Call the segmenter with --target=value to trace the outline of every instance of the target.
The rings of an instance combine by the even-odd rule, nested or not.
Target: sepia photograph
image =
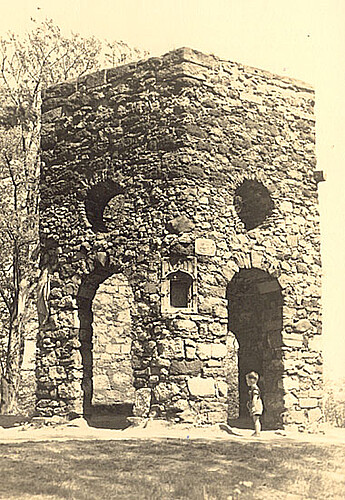
[[[345,99],[345,3],[340,0],[126,0],[11,0],[0,7],[0,498],[12,500],[113,499],[146,500],[345,499]]]

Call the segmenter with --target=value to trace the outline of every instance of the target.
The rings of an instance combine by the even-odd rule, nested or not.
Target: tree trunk
[[[28,293],[29,289],[27,280],[23,279],[19,287],[17,307],[15,316],[12,319],[10,327],[5,364],[5,372],[2,374],[0,382],[0,393],[1,397],[0,404],[0,414],[14,414],[18,413],[17,397],[21,378],[21,367],[23,358],[24,346],[24,320],[27,302]]]
[[[17,388],[9,381],[4,377],[0,381],[0,396],[1,400],[0,403],[0,414],[18,414],[17,399]]]

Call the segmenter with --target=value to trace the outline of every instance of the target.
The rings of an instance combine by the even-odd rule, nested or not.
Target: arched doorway
[[[133,376],[131,362],[131,310],[133,302],[132,288],[123,274],[115,274],[103,269],[98,269],[87,277],[80,288],[78,296],[78,308],[80,323],[80,337],[83,366],[83,378],[82,383],[84,398],[83,405],[84,413],[92,422],[104,420],[111,415],[121,415],[125,416],[131,414],[134,401],[135,390],[133,384]]]
[[[281,414],[284,409],[281,383],[283,368],[281,348],[282,315],[283,299],[280,285],[276,278],[259,269],[254,268],[250,269],[242,269],[236,273],[227,288],[227,292],[229,319],[228,323],[230,331],[234,333],[239,343],[238,358],[239,412],[240,419],[245,419],[249,416],[246,406],[248,398],[248,390],[245,379],[245,374],[253,370],[260,374],[260,380],[259,385],[261,389],[265,408],[263,420],[267,427],[275,427],[281,425]]]

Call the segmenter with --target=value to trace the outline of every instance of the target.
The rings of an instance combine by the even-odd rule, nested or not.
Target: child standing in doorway
[[[253,436],[259,437],[261,430],[261,425],[260,418],[263,412],[263,405],[260,390],[257,384],[259,379],[258,372],[252,371],[246,374],[246,382],[249,388],[249,400],[247,403],[247,407],[251,416],[253,420],[255,432],[254,431]]]

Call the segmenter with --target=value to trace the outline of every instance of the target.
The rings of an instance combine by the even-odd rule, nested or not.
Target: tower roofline
[[[236,62],[220,58],[212,54],[206,54],[198,50],[187,47],[183,47],[167,52],[161,56],[151,57],[138,61],[129,63],[111,68],[103,69],[90,73],[79,78],[68,80],[49,87],[43,91],[43,97],[53,97],[58,94],[63,87],[70,87],[73,91],[77,90],[80,85],[86,84],[87,87],[93,87],[104,84],[109,80],[117,80],[125,78],[133,73],[138,69],[145,69],[158,70],[163,66],[170,67],[172,71],[174,67],[179,67],[179,73],[184,76],[200,79],[200,75],[196,76],[197,70],[194,75],[193,67],[212,69],[218,73],[224,72],[231,73],[235,70],[251,75],[261,78],[273,80],[276,85],[286,88],[292,86],[294,89],[307,92],[314,92],[313,85],[292,77],[278,75],[272,72]]]

